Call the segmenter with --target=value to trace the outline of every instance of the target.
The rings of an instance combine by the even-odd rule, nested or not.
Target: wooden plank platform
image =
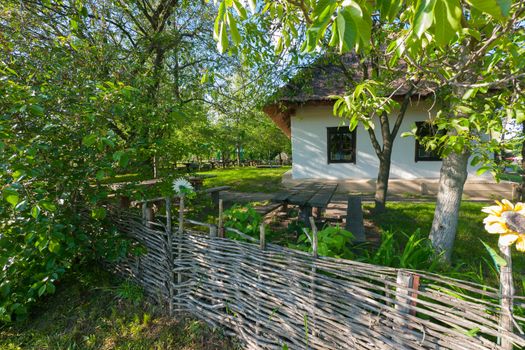
[[[329,185],[325,185],[316,193],[309,199],[308,204],[309,206],[319,208],[326,208],[331,200],[331,199],[337,188],[337,184],[327,184]]]

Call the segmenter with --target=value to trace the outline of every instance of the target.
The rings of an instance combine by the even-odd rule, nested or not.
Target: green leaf
[[[54,212],[56,209],[56,205],[53,203],[47,201],[43,201],[39,203],[41,207],[51,212]]]
[[[3,196],[6,201],[14,207],[18,204],[19,200],[19,196],[17,191],[14,189],[9,187],[3,190]]]
[[[479,175],[481,175],[488,171],[490,171],[492,168],[489,166],[483,166],[481,167],[476,170],[476,174]]]
[[[481,242],[490,255],[499,273],[499,267],[503,267],[508,265],[507,264],[506,260],[499,255],[496,251],[483,241],[480,239]]]
[[[226,31],[225,27],[225,23],[224,21],[220,23],[219,38],[217,45],[217,48],[220,53],[224,53],[228,48],[228,40]]]
[[[250,8],[253,14],[254,12],[255,14],[256,8],[256,0],[248,0],[248,3]]]
[[[39,206],[37,205],[33,207],[32,207],[31,211],[31,215],[36,219],[40,214],[41,210]]]
[[[345,8],[351,16],[352,20],[355,24],[357,33],[356,35],[359,39],[361,46],[364,48],[368,47],[371,34],[371,30],[372,26],[371,16],[367,15],[365,16],[362,9],[358,3],[352,0]]]
[[[467,90],[462,97],[463,100],[467,100],[471,97],[474,96],[478,89],[474,88],[470,88],[472,89]]]
[[[22,211],[26,209],[27,205],[27,201],[26,200],[22,200],[24,201],[21,201],[16,205],[14,209],[17,211]]]
[[[30,113],[37,116],[44,116],[44,108],[41,106],[37,104],[32,104],[34,105],[30,105],[29,108]]]
[[[481,330],[479,327],[476,327],[471,329],[465,334],[468,336],[473,337],[477,335]]]
[[[336,18],[337,28],[339,36],[339,50],[341,53],[350,51],[355,45],[357,36],[357,28],[348,9],[344,8],[338,14]]]
[[[72,19],[70,21],[70,28],[73,32],[74,31],[78,29],[78,22],[76,20]]]
[[[237,45],[239,45],[241,42],[241,37],[237,27],[236,21],[233,15],[229,12],[228,13],[228,21],[230,28],[230,32],[233,42]]]
[[[50,294],[56,293],[55,292],[56,288],[54,284],[52,282],[48,282],[46,285],[46,291]]]
[[[523,110],[517,109],[513,112],[515,112],[516,122],[519,124],[525,121],[525,111]]]
[[[49,241],[48,248],[50,252],[55,253],[59,253],[60,251],[60,243],[54,240],[50,240],[52,241]]]
[[[434,8],[437,0],[419,0],[416,9],[416,11],[413,22],[413,31],[419,39],[420,39],[424,32],[428,30],[432,24],[434,19]]]
[[[9,282],[5,282],[0,285],[0,293],[4,298],[8,296],[9,295],[11,290],[10,284]],[[5,262],[4,263],[5,265]]]
[[[99,180],[99,181],[104,179],[105,175],[105,171],[103,170],[98,170],[96,174],[96,179]]]
[[[312,18],[316,18],[320,16],[326,12],[335,2],[334,0],[318,0],[313,10],[312,14]]]
[[[42,296],[45,292],[46,290],[46,286],[44,283],[38,290],[38,296]]]
[[[512,0],[466,0],[470,5],[480,11],[488,14],[495,18],[500,20],[505,18],[509,16]]]
[[[240,1],[236,0],[233,0],[233,5],[238,14],[242,21],[247,19],[247,14],[245,9],[243,5],[238,2]]]
[[[93,134],[92,134],[85,136],[82,140],[82,144],[88,147],[92,146],[97,140],[97,135]]]
[[[435,2],[434,13],[434,29],[435,39],[439,46],[443,46],[447,45],[461,28],[462,11],[459,0],[439,0]]]
[[[106,216],[106,212],[105,208],[100,207],[98,208],[94,208],[92,211],[92,218],[99,220],[101,220],[105,218]]]

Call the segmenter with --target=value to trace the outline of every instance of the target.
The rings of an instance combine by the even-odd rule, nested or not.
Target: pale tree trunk
[[[391,158],[391,149],[387,153],[385,149],[379,159],[379,170],[377,179],[376,183],[375,200],[374,212],[378,213],[386,211],[386,199],[388,191],[388,185],[390,172]]]
[[[467,168],[469,156],[469,152],[457,153],[453,152],[446,156],[443,160],[440,173],[439,187],[434,217],[431,230],[429,237],[433,247],[437,253],[443,253],[443,259],[450,263],[457,228],[459,212],[464,184],[468,176]]]

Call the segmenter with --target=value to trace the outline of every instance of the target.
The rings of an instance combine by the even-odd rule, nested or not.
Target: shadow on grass
[[[182,314],[170,318],[162,314],[160,309],[144,301],[140,288],[116,280],[114,276],[99,268],[90,268],[72,274],[58,285],[56,294],[49,297],[33,310],[28,320],[0,328],[0,349],[7,349],[159,349],[237,349],[230,339],[222,335],[221,331],[214,331],[204,323]]]

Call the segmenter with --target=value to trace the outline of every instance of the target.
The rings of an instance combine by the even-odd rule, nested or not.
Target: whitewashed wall
[[[299,108],[291,120],[292,140],[292,154],[293,160],[292,175],[293,179],[304,179],[313,178],[338,180],[347,179],[377,179],[378,167],[379,163],[367,132],[362,126],[358,126],[356,145],[357,150],[356,163],[337,163],[328,164],[327,157],[327,127],[342,125],[343,120],[333,116],[331,106],[309,106]],[[416,121],[423,121],[428,119],[428,104],[423,102],[415,103],[409,108],[394,143],[390,179],[439,179],[441,161],[421,161],[415,162],[415,139],[411,137],[400,137],[402,133],[411,130]],[[469,180],[481,180],[485,181],[493,179],[489,173],[480,177],[475,174],[476,169],[469,166]],[[381,141],[377,126],[376,133]]]

